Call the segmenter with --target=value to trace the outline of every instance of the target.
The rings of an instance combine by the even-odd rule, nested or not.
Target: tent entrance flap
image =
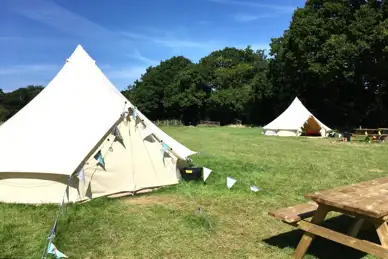
[[[320,133],[321,127],[314,117],[313,116],[309,116],[309,117],[302,127],[302,135],[309,136],[321,136],[321,131]]]

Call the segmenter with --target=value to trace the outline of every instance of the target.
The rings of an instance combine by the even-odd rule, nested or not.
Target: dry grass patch
[[[385,172],[387,170],[385,170],[374,168],[370,169],[369,168],[368,172],[372,172],[381,173]]]

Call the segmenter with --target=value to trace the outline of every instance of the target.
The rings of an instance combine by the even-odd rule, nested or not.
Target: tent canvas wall
[[[318,120],[314,115],[310,113],[297,97],[296,97],[291,104],[285,111],[269,124],[263,127],[263,134],[267,135],[288,136],[300,136],[304,132],[314,132],[319,134],[322,136],[326,136],[326,132],[331,131],[331,129]]]
[[[132,105],[111,83],[81,46],[79,45],[56,76],[38,96],[0,127],[0,202],[25,203],[60,203],[65,195],[65,202],[76,202],[124,192],[134,192],[145,189],[175,184],[179,182],[179,169],[186,164],[188,157],[196,153],[176,141],[161,130]],[[102,156],[103,160],[97,162]]]

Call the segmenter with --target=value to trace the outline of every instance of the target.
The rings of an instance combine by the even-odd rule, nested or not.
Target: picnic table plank
[[[388,248],[388,227],[386,222],[385,221],[381,221],[377,222],[376,220],[375,224],[376,230],[380,240],[381,244],[384,248]]]
[[[374,218],[381,218],[388,215],[388,177],[385,177],[360,183],[332,189],[330,190],[320,191],[313,193],[307,194],[304,196],[320,204],[324,204],[333,207],[357,213]]]
[[[299,204],[285,208],[282,208],[274,211],[270,211],[268,214],[275,218],[279,219],[288,223],[292,223],[299,222],[301,219],[312,216],[315,211],[317,210],[318,206],[315,202],[309,202],[307,203]]]
[[[315,234],[311,232],[305,232],[302,237],[294,253],[294,258],[299,259],[303,258],[312,242],[315,237]],[[323,222],[327,215],[329,211],[329,209],[325,206],[320,205],[311,220],[311,223],[319,225]]]
[[[323,227],[306,221],[301,221],[299,225],[300,228],[305,231],[311,235],[316,235],[336,242],[370,254],[383,258],[388,259],[388,249],[371,242],[365,240],[361,240],[354,237],[349,236]],[[293,257],[299,259],[303,257],[299,255]]]

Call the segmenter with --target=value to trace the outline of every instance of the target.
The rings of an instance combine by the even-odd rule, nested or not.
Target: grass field
[[[301,236],[300,232],[268,216],[268,210],[305,201],[303,197],[305,193],[384,176],[388,167],[388,144],[348,143],[331,143],[325,139],[263,137],[257,128],[230,128],[170,127],[162,129],[190,148],[204,154],[193,157],[195,162],[214,170],[206,185],[199,183],[182,184],[150,194],[118,199],[97,199],[82,205],[67,205],[65,215],[58,223],[57,236],[54,242],[59,250],[72,258],[290,258]],[[47,235],[51,227],[57,210],[57,206],[25,206],[0,204],[0,258],[40,258]],[[375,258],[356,251],[319,238],[313,242],[306,258]],[[256,193],[250,192],[248,185],[237,182],[231,190],[226,189],[226,175],[254,184],[264,190]],[[194,214],[197,207],[196,203],[200,204],[209,218],[212,228],[199,216]],[[346,229],[347,221],[334,220],[329,224],[336,224]]]

